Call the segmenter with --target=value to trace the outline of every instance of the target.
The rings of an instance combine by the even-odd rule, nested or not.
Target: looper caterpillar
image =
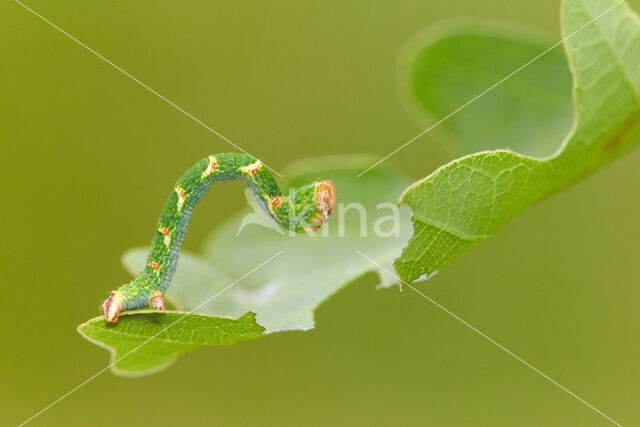
[[[181,245],[188,226],[193,207],[201,199],[212,183],[219,181],[243,179],[255,198],[269,216],[284,228],[299,233],[315,231],[328,220],[328,216],[332,213],[335,202],[335,189],[331,181],[325,180],[314,182],[297,188],[287,196],[283,196],[279,187],[273,177],[260,161],[249,155],[237,153],[219,153],[204,158],[188,169],[178,181],[167,199],[158,221],[145,268],[139,277],[113,291],[103,304],[105,320],[117,323],[120,312],[148,306],[158,310],[165,310],[163,296],[169,285],[177,265]]]

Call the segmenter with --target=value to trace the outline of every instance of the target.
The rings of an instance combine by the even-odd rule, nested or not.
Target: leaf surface
[[[134,312],[126,312],[122,314],[117,324],[109,323],[102,317],[94,318],[79,326],[78,330],[82,336],[100,346],[107,348],[112,354],[111,368],[114,373],[125,376],[139,376],[155,372],[164,368],[174,362],[178,355],[202,346],[216,346],[233,344],[258,338],[263,334],[264,328],[256,323],[254,313],[248,312],[236,319],[224,317],[203,315],[174,311],[139,310]]]
[[[445,117],[450,116],[433,130],[438,134],[444,134],[465,154],[491,149],[507,148],[522,154],[537,156],[551,155],[557,150],[563,138],[570,130],[572,121],[571,76],[566,58],[560,47],[546,52],[552,44],[546,37],[517,27],[493,23],[479,24],[455,22],[435,26],[426,30],[407,45],[402,55],[402,93],[411,114],[424,129]]]

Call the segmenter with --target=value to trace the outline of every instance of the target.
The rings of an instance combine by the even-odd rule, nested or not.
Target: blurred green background
[[[2,155],[0,368],[0,425],[20,423],[107,365],[108,353],[84,340],[74,331],[77,324],[100,313],[97,309],[109,290],[128,279],[119,257],[129,247],[147,244],[164,199],[178,176],[199,157],[233,148],[14,2],[0,3],[0,136]],[[559,40],[558,1],[516,2],[503,0],[393,1],[182,2],[178,1],[99,2],[30,0],[27,5],[276,169],[296,159],[329,153],[388,153],[420,131],[403,108],[397,93],[397,55],[404,43],[429,24],[452,18],[503,20],[539,28]],[[34,420],[33,425],[422,425],[608,425],[605,419],[411,291],[373,290],[377,280],[372,273],[342,291],[317,311],[315,331],[287,333],[232,347],[200,349],[183,357],[171,368],[154,376],[128,380],[105,372]],[[578,185],[530,209],[420,289],[623,425],[640,425],[640,352],[639,213],[640,152],[636,150]],[[216,197],[205,198],[193,220],[184,247],[197,252],[208,230],[244,205],[240,183],[215,187]],[[453,157],[428,134],[389,160],[417,180]],[[628,1],[638,11],[640,1]]]

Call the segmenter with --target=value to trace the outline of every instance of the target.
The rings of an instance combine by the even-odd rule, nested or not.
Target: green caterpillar
[[[181,245],[187,229],[193,207],[202,197],[212,183],[219,181],[243,179],[258,202],[269,216],[284,228],[298,233],[313,232],[326,222],[334,207],[335,201],[335,189],[331,181],[325,180],[319,181],[291,190],[289,196],[283,196],[274,178],[260,161],[249,155],[237,153],[219,153],[201,160],[191,167],[178,181],[168,198],[160,215],[144,271],[137,278],[113,291],[103,304],[105,320],[117,323],[120,312],[148,306],[160,310],[165,310],[163,296],[169,285],[177,265]]]

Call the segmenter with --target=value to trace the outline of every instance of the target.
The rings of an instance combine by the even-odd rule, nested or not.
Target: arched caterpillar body
[[[120,312],[148,306],[160,310],[165,310],[163,296],[169,285],[177,265],[181,245],[188,226],[192,209],[212,184],[217,181],[243,179],[255,198],[269,216],[286,229],[300,233],[314,231],[326,222],[334,207],[335,201],[335,189],[332,183],[326,180],[314,182],[291,190],[289,196],[284,196],[273,177],[260,161],[249,155],[237,153],[221,153],[208,156],[189,168],[178,181],[169,196],[160,215],[145,268],[137,278],[113,291],[103,304],[105,319],[111,322],[117,322]]]

